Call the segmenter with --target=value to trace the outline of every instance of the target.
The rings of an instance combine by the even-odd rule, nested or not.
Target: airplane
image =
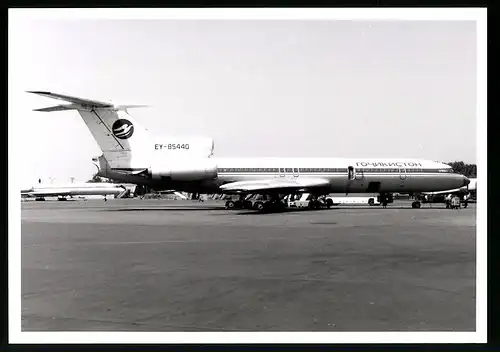
[[[117,195],[127,190],[123,185],[121,185],[110,183],[99,182],[95,183],[79,183],[57,184],[39,184],[30,188],[21,190],[21,198],[36,198],[36,200],[45,200],[45,197],[58,197],[58,200],[67,200],[67,197],[86,195],[102,195],[106,198],[107,195]]]
[[[33,94],[65,101],[69,104],[33,110],[45,112],[71,110],[78,111],[103,152],[101,156],[94,158],[100,176],[137,184],[146,184],[156,189],[168,189],[203,194],[239,194],[242,201],[248,194],[264,194],[270,197],[258,210],[274,210],[283,207],[282,199],[287,195],[296,192],[309,192],[315,195],[311,202],[311,208],[319,208],[317,197],[331,193],[379,193],[382,199],[392,192],[407,192],[418,193],[453,189],[465,186],[471,182],[464,176],[454,172],[450,166],[440,162],[420,159],[394,158],[226,158],[189,154],[190,144],[184,140],[176,144],[157,140],[128,113],[127,108],[142,106],[120,105],[44,91],[27,91]],[[412,203],[412,208],[420,208],[421,203],[417,200]]]

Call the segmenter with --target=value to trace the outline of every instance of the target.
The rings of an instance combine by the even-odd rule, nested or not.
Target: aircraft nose
[[[470,182],[470,180],[465,176],[463,176],[463,186],[467,186]]]

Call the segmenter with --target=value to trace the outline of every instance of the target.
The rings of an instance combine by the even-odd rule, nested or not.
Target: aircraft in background
[[[67,197],[81,196],[86,195],[101,195],[105,197],[109,195],[117,196],[126,191],[126,186],[110,183],[95,182],[97,183],[79,183],[57,184],[39,184],[30,188],[21,190],[21,198],[36,198],[36,200],[45,200],[45,197],[58,197],[58,200],[67,200]]]
[[[172,189],[194,193],[209,193],[240,194],[243,200],[247,194],[267,194],[270,199],[261,206],[265,209],[274,209],[281,206],[284,196],[296,192],[308,192],[314,195],[310,205],[313,209],[318,207],[317,198],[330,193],[380,193],[382,201],[392,192],[421,193],[459,188],[467,185],[469,181],[465,176],[453,172],[450,166],[439,162],[419,159],[391,158],[384,159],[362,158],[213,158],[211,153],[207,155],[192,150],[199,150],[199,146],[186,140],[162,140],[152,136],[128,113],[127,108],[140,106],[120,105],[48,92],[29,91],[34,94],[65,101],[69,104],[34,110],[46,112],[70,110],[78,111],[103,152],[101,156],[93,159],[98,169],[97,175],[124,182],[148,185],[155,189]],[[420,208],[420,201],[414,201],[411,207]]]

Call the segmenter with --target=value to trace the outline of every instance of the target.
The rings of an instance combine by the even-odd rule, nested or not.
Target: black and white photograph
[[[237,9],[35,9],[9,9],[8,41],[9,69],[9,341],[25,343],[211,343],[288,342],[292,343],[455,342],[486,342],[486,8]]]

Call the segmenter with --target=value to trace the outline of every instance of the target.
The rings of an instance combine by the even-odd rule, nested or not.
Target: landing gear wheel
[[[368,200],[368,204],[371,206],[375,205],[374,204],[374,200],[375,199],[371,198]]]
[[[235,205],[235,202],[231,200],[227,201],[225,205],[226,209],[234,209]]]
[[[333,201],[331,199],[327,199],[326,202],[326,206],[329,210],[332,205],[333,207]]]
[[[308,203],[308,207],[311,209],[320,209],[321,207],[321,203],[317,200],[312,200]]]
[[[419,208],[421,207],[421,203],[418,201],[416,201],[412,203],[412,208]]]
[[[257,201],[254,205],[254,209],[259,210],[263,210],[264,208],[264,203],[263,203],[259,201],[258,203]]]

